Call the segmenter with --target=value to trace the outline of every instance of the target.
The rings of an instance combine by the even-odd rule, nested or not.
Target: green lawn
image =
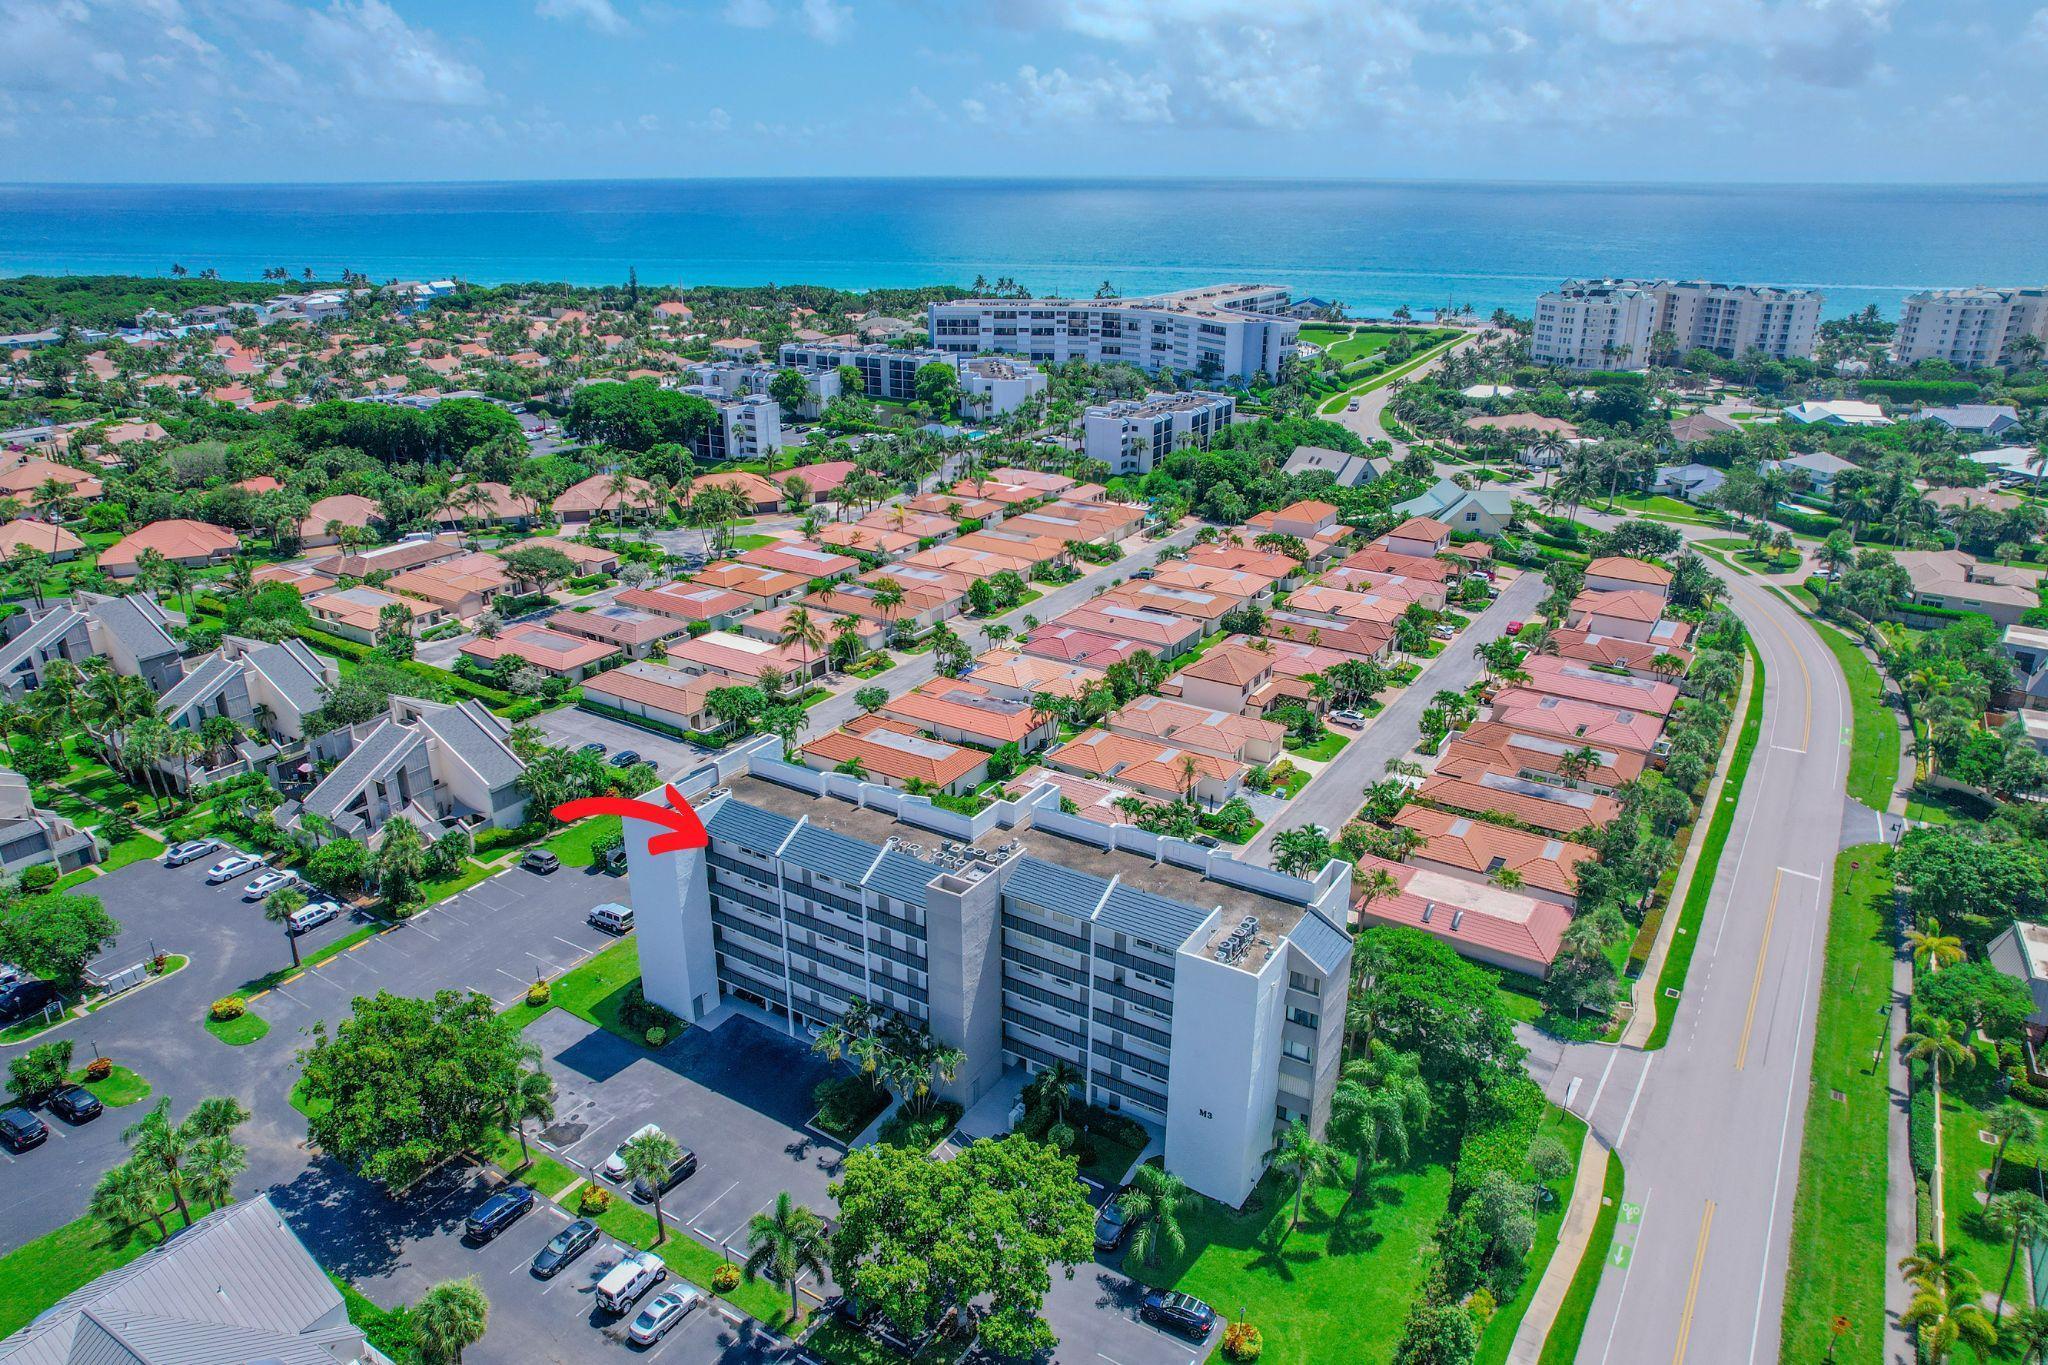
[[[230,1046],[243,1046],[256,1042],[268,1034],[269,1023],[253,1011],[248,1011],[232,1021],[220,1022],[208,1017],[204,1022],[205,1029],[222,1042]]]
[[[1836,658],[1844,674],[1853,707],[1852,753],[1847,783],[1848,795],[1876,811],[1885,810],[1897,785],[1900,761],[1900,749],[1895,711],[1884,701],[1884,678],[1853,641],[1830,626],[1816,622],[1812,625]]]
[[[160,1240],[152,1223],[124,1233],[116,1233],[89,1215],[58,1228],[0,1257],[0,1335],[12,1334],[63,1297],[109,1271],[129,1263]],[[174,1214],[165,1221],[174,1230],[179,1222]]]
[[[1357,330],[1342,327],[1310,325],[1302,328],[1300,334],[1301,340],[1324,348],[1331,358],[1341,363],[1347,363],[1367,358],[1386,348],[1397,334],[1391,330]]]
[[[1187,1244],[1184,1254],[1150,1269],[1127,1256],[1123,1269],[1141,1281],[1190,1293],[1212,1304],[1225,1318],[1243,1317],[1262,1329],[1265,1365],[1385,1365],[1391,1358],[1407,1316],[1428,1271],[1425,1250],[1448,1205],[1450,1171],[1436,1151],[1424,1161],[1375,1179],[1370,1205],[1347,1207],[1347,1190],[1334,1186],[1314,1191],[1305,1202],[1302,1226],[1288,1236],[1292,1189],[1282,1174],[1269,1172],[1240,1212],[1201,1198],[1181,1220]]]
[[[638,940],[629,935],[553,981],[549,1005],[537,1008],[520,1001],[505,1011],[521,1029],[552,1008],[561,1008],[589,1022],[644,1046],[643,1034],[628,1027],[620,1016],[627,989],[639,980]]]
[[[82,1085],[109,1107],[125,1107],[139,1102],[151,1094],[152,1086],[147,1080],[128,1068],[116,1064],[105,1079],[87,1082],[82,1069],[72,1076],[73,1083]]]
[[[1996,1148],[1980,1139],[1988,1114],[2002,1103],[2015,1103],[1996,1094],[1991,1076],[1966,1073],[1943,1085],[1942,1104],[1943,1207],[1948,1247],[1959,1251],[1961,1264],[1993,1297],[1999,1292],[2008,1264],[2010,1239],[1987,1224],[1979,1195],[1985,1188]],[[2000,1189],[2035,1191],[2044,1153],[2040,1143],[2012,1143],[2000,1175]],[[2023,1265],[2012,1282],[2007,1304],[2028,1304],[2028,1275]]]
[[[550,1157],[546,1150],[529,1141],[526,1156],[522,1158],[519,1138],[514,1132],[501,1133],[496,1145],[485,1154],[500,1169],[545,1197],[554,1198],[580,1178],[576,1172]]]
[[[1516,1295],[1498,1308],[1483,1330],[1475,1365],[1504,1365],[1518,1328],[1544,1274],[1557,1249],[1558,1236],[1577,1181],[1577,1174],[1550,1186],[1553,1197],[1538,1220],[1536,1238],[1526,1264],[1526,1273]],[[1538,1132],[1559,1140],[1576,1161],[1586,1133],[1586,1123],[1564,1111],[1551,1106]]]
[[[1393,367],[1329,398],[1318,410],[1323,414],[1334,414],[1344,411],[1349,401],[1381,388],[1414,371],[1450,350],[1461,337],[1454,337],[1427,349],[1401,365]]]
[[[1753,644],[1749,648],[1753,671],[1750,694],[1727,779],[1722,787],[1720,802],[1710,820],[1683,907],[1661,971],[1654,1000],[1656,1021],[1646,1048],[1659,1049],[1668,1041],[1679,998],[1667,992],[1682,990],[1699,935],[1705,909],[1721,857],[1727,843],[1748,768],[1760,735],[1765,687],[1765,668]]]
[[[469,857],[457,872],[440,880],[422,883],[420,890],[422,905],[431,905],[447,899],[480,883],[501,869],[483,864]]]
[[[1587,1247],[1544,1342],[1538,1365],[1574,1365],[1590,1312],[1608,1256],[1624,1190],[1624,1173],[1619,1157],[1609,1151],[1600,1207]]]
[[[138,833],[110,847],[103,866],[109,872],[137,862],[153,859],[165,852],[165,843],[147,834]]]
[[[1332,729],[1312,744],[1302,745],[1290,737],[1285,743],[1287,751],[1309,761],[1328,763],[1350,742],[1348,738]]]
[[[555,854],[565,866],[582,868],[592,866],[596,860],[594,850],[596,844],[618,834],[622,828],[622,818],[615,815],[589,817],[570,825],[547,840],[544,846]]]
[[[779,543],[779,538],[760,534],[742,534],[729,537],[729,545],[735,554],[743,553]]]

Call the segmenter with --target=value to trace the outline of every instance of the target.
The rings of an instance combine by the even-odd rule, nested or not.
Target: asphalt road
[[[1401,692],[1246,846],[1245,858],[1265,862],[1278,832],[1315,823],[1333,836],[1359,809],[1364,789],[1384,777],[1387,760],[1410,754],[1419,736],[1421,714],[1437,690],[1462,690],[1481,675],[1482,667],[1476,655],[1476,645],[1504,633],[1508,621],[1529,619],[1547,592],[1541,573],[1526,570],[1454,639],[1438,657],[1429,661],[1417,680]]]
[[[1166,548],[1190,544],[1196,528],[1186,528],[1158,541],[1140,541],[1117,562],[1096,568],[1076,581],[1044,592],[1042,597],[1004,616],[985,621],[957,617],[945,623],[979,652],[984,627],[995,624],[1008,625],[1018,637],[1024,634],[1024,617],[1029,615],[1044,623],[1096,597],[1096,589],[1129,580],[1135,571],[1155,564]],[[886,689],[892,697],[899,696],[936,676],[931,652],[919,654],[901,656],[902,661],[888,671],[846,689],[810,710],[805,737],[814,737],[830,732],[861,713],[852,696],[861,687],[877,686]]]
[[[1531,1068],[1556,1100],[1565,1098],[1621,1156],[1626,1170],[1625,1203],[1579,1356],[1582,1365],[1684,1364],[1743,1365],[1776,1360],[1834,857],[1842,843],[1850,704],[1833,657],[1794,610],[1746,576],[1716,568],[1731,585],[1730,603],[1748,624],[1766,668],[1763,728],[1715,881],[1670,1042],[1658,1052],[1540,1041]]]

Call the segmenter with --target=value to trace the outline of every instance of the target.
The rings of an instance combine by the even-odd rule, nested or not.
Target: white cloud
[[[542,18],[584,23],[598,32],[615,35],[624,32],[627,24],[610,0],[538,0],[534,11]]]
[[[775,22],[776,14],[769,0],[729,0],[722,12],[722,17],[727,24],[742,28],[767,28]]]
[[[327,10],[307,12],[309,53],[329,63],[344,79],[344,84],[355,96],[380,101],[450,106],[482,105],[490,96],[479,68],[448,53],[432,31],[412,28],[383,0],[334,0]]]
[[[690,122],[688,126],[691,131],[706,134],[721,134],[730,130],[732,121],[729,112],[721,107],[713,107],[708,111],[703,119]]]
[[[2023,33],[2023,41],[2033,45],[2048,47],[2048,6],[2034,11]]]
[[[975,121],[1098,125],[1104,123],[1158,125],[1174,123],[1171,85],[1157,71],[1135,76],[1113,63],[1087,74],[1074,74],[1059,66],[1043,71],[1031,64],[1020,67],[1012,81],[991,85],[981,96],[962,101],[962,109]]]
[[[852,25],[853,11],[849,5],[838,3],[834,0],[800,0],[799,15],[804,30],[814,39],[822,43],[833,44],[842,41],[848,34]]]

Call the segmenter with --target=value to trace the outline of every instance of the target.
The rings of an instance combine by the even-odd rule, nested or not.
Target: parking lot
[[[627,750],[637,751],[644,760],[654,765],[661,780],[673,779],[701,765],[714,752],[668,736],[570,706],[545,713],[533,721],[553,743],[573,750],[592,742],[605,744],[608,756]]]

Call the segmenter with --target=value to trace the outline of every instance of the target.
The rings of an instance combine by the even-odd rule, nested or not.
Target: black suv
[[[532,1208],[536,1200],[532,1191],[522,1186],[512,1185],[492,1195],[468,1217],[465,1229],[465,1239],[478,1243],[488,1242]]]
[[[73,1086],[58,1093],[48,1101],[48,1108],[72,1124],[81,1124],[98,1117],[103,1111],[103,1105],[98,1097],[82,1086]]]
[[[553,1238],[533,1259],[531,1266],[532,1273],[539,1278],[552,1278],[598,1240],[599,1230],[596,1224],[586,1219],[578,1219]]]
[[[43,1010],[59,998],[55,989],[46,982],[38,980],[24,980],[0,990],[0,1024],[11,1024]]]
[[[45,1141],[49,1130],[42,1120],[26,1109],[12,1108],[0,1113],[0,1141],[13,1151],[22,1152]]]
[[[680,1155],[670,1165],[661,1185],[660,1192],[664,1195],[695,1172],[698,1162],[694,1152],[684,1148]],[[650,1202],[655,1195],[644,1179],[636,1179],[629,1190],[632,1198],[639,1202]]]
[[[1182,1334],[1196,1341],[1205,1340],[1213,1327],[1216,1315],[1213,1309],[1201,1300],[1182,1293],[1153,1290],[1145,1295],[1139,1309],[1139,1315],[1144,1321]]]

